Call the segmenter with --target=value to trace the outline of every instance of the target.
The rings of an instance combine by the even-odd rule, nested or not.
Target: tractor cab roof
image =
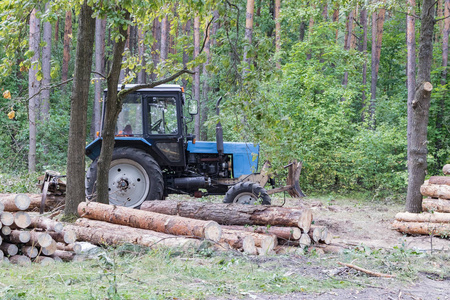
[[[140,92],[173,92],[173,91],[177,92],[181,92],[182,90],[181,86],[180,85],[172,84],[162,84],[152,88],[144,88],[137,90]],[[139,85],[137,84],[126,84],[124,89],[129,89]],[[123,85],[118,85],[118,91],[122,89]],[[107,89],[105,89],[105,92],[107,92]]]

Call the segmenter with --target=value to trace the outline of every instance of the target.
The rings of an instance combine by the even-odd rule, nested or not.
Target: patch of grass
[[[40,193],[39,189],[36,185],[38,182],[38,177],[43,174],[36,173],[26,174],[8,174],[0,173],[0,193]]]

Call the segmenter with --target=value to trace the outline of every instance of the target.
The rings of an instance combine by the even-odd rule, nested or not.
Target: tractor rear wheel
[[[109,203],[114,205],[123,206],[134,208],[139,208],[143,201],[150,200],[161,200],[163,196],[163,178],[161,170],[158,164],[151,155],[141,150],[134,148],[125,147],[115,149],[113,153],[109,174],[108,186],[109,192]],[[98,158],[91,165],[86,176],[86,197],[92,198],[96,189],[95,187],[97,175],[97,164]]]
[[[271,201],[270,197],[265,189],[256,183],[250,182],[242,182],[233,186],[229,189],[225,195],[223,202],[226,203],[251,204],[255,204],[270,205]]]

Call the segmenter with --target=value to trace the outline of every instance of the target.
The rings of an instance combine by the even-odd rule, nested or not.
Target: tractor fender
[[[148,149],[153,145],[148,141],[141,137],[115,137],[115,147],[123,147],[121,146],[133,147],[143,149]],[[102,144],[102,139],[103,138],[99,137],[89,144],[85,149],[85,153],[90,159],[94,160],[99,156]]]

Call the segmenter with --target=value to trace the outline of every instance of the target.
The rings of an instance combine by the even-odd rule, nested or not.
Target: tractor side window
[[[126,137],[137,136],[143,136],[142,115],[142,96],[138,94],[128,94],[124,100],[122,110],[118,117],[116,131],[116,136],[122,136]]]
[[[178,134],[178,126],[176,104],[176,98],[172,97],[152,97],[148,102],[148,114],[149,134],[168,134],[172,135],[174,134]]]

